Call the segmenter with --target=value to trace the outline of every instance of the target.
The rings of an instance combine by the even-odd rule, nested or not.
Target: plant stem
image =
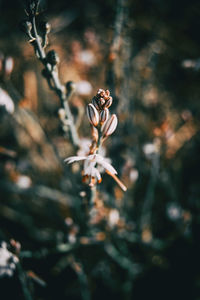
[[[36,39],[32,42],[39,59],[42,63],[44,66],[46,71],[49,76],[49,79],[47,79],[48,84],[51,90],[52,89],[53,89],[59,98],[61,105],[61,106],[65,111],[66,122],[69,128],[71,140],[74,146],[77,148],[79,147],[79,138],[73,118],[69,105],[68,101],[71,94],[67,95],[66,95],[65,91],[65,87],[61,84],[60,79],[59,80],[57,69],[52,68],[51,64],[47,62],[46,58],[46,54],[41,44],[41,42],[40,37],[39,37],[37,32],[35,16],[33,15],[31,18],[33,37]],[[53,86],[51,83],[52,80]]]

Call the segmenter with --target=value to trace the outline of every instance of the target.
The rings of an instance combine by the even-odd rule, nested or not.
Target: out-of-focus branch
[[[79,148],[79,138],[75,124],[73,118],[69,105],[68,101],[73,91],[72,83],[69,87],[67,94],[65,90],[65,86],[61,84],[58,73],[57,65],[59,60],[57,53],[53,50],[49,51],[46,55],[45,49],[47,42],[47,35],[50,31],[50,27],[48,23],[43,24],[43,30],[45,33],[43,39],[39,35],[37,29],[36,20],[37,8],[33,10],[30,6],[27,10],[28,20],[22,23],[23,29],[28,35],[30,39],[29,41],[33,46],[35,50],[36,55],[42,63],[44,67],[42,74],[46,79],[50,88],[55,92],[58,97],[60,101],[61,106],[64,111],[64,118],[61,118],[62,123],[64,122],[67,126],[63,126],[63,130],[67,131],[67,127],[69,128],[70,135],[72,143],[73,143],[74,147]]]

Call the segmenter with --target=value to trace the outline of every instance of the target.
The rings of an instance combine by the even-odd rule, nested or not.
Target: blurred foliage
[[[99,88],[109,88],[114,98],[112,112],[117,112],[119,119],[118,129],[107,145],[107,153],[129,191],[122,193],[113,180],[105,174],[102,183],[98,187],[95,205],[91,210],[88,203],[89,188],[81,183],[81,165],[75,164],[71,167],[63,165],[64,158],[74,154],[73,147],[64,135],[57,115],[59,102],[55,95],[51,92],[41,74],[42,68],[26,38],[19,28],[19,22],[25,18],[24,8],[25,2],[0,0],[0,7],[0,167],[0,237],[7,245],[9,251],[19,257],[20,263],[13,276],[1,276],[0,285],[3,299],[31,299],[27,288],[34,299],[68,299],[72,300],[107,299],[183,299],[200,300],[200,242],[199,238],[200,220],[200,175],[199,170],[200,136],[199,132],[200,102],[200,56],[200,1],[129,0],[41,1],[41,12],[38,18],[38,24],[45,18],[51,25],[48,50],[55,49],[60,57],[59,73],[63,83],[71,80],[76,83],[77,89],[70,103],[81,137],[89,136],[89,127],[84,108]],[[21,244],[21,250],[13,239]]]

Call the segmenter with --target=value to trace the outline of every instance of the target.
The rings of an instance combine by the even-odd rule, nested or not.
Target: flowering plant
[[[121,182],[117,176],[116,177],[117,172],[114,167],[110,164],[108,159],[99,154],[99,151],[101,147],[103,142],[114,132],[117,126],[118,120],[115,114],[110,115],[109,108],[112,104],[112,98],[110,94],[109,90],[99,89],[94,97],[93,96],[92,103],[87,104],[87,115],[92,127],[92,143],[88,155],[84,156],[72,156],[65,159],[68,164],[78,161],[84,161],[83,172],[83,182],[88,181],[90,187],[93,187],[98,182],[99,184],[102,180],[100,173],[104,171],[112,177],[119,185],[123,191],[126,191],[126,186]]]

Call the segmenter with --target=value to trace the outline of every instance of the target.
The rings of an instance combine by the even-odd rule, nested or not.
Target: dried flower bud
[[[102,128],[103,136],[106,137],[112,134],[115,130],[117,126],[118,120],[116,115],[114,113],[110,118],[105,124]]]
[[[94,105],[90,103],[89,105],[88,103],[87,110],[87,115],[89,120],[92,125],[96,127],[98,125],[99,121],[99,114],[97,110]]]
[[[108,120],[109,112],[109,111],[106,107],[105,109],[101,111],[99,115],[100,117],[100,121],[101,125],[107,121]]]
[[[47,62],[48,62],[53,66],[57,65],[58,64],[60,60],[59,61],[59,57],[55,50],[52,50],[47,53],[47,58],[46,56]]]

